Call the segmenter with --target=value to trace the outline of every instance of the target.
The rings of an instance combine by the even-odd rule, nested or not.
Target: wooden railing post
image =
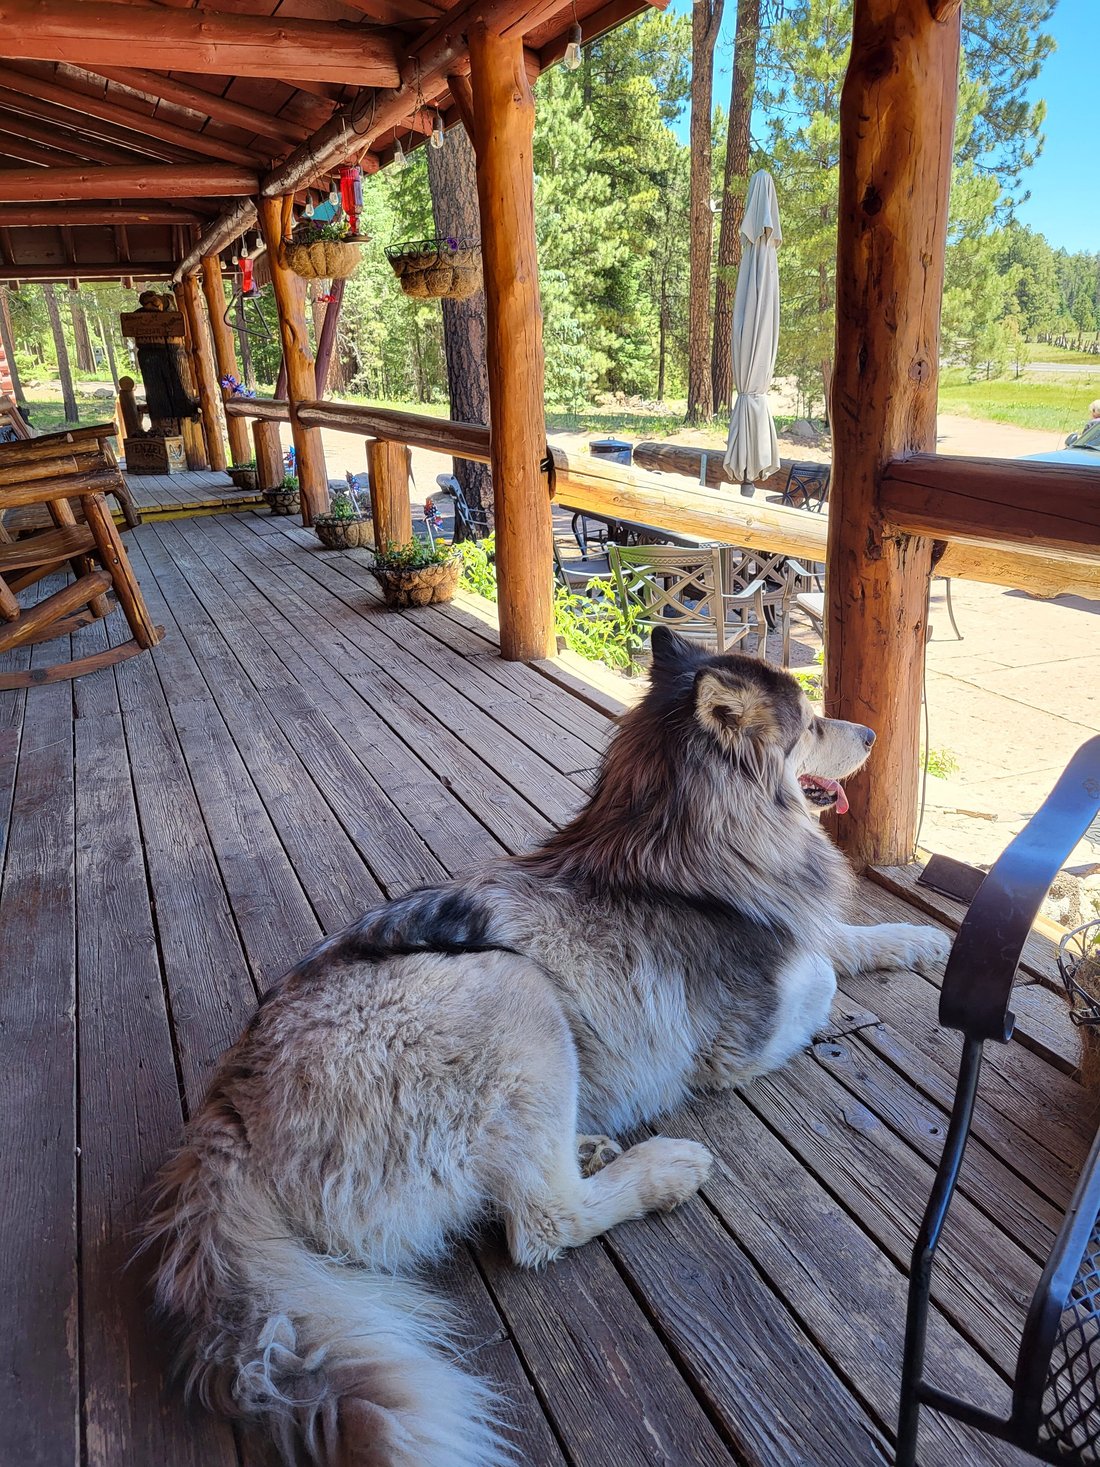
[[[303,282],[286,267],[282,260],[283,220],[289,213],[289,199],[260,197],[258,211],[279,318],[297,473],[301,495],[302,523],[309,526],[316,515],[327,512],[329,502],[326,467],[319,429],[307,427],[297,419],[297,403],[316,399],[315,365],[309,346]]]
[[[368,440],[366,445],[375,543],[383,551],[388,543],[405,544],[412,539],[411,508],[409,498],[409,478],[411,466],[411,451],[403,444],[378,440]]]
[[[533,153],[534,103],[525,67],[522,37],[501,38],[480,22],[470,26],[469,37],[477,174],[486,303],[486,334],[501,654],[509,660],[542,659],[555,651],[553,620],[553,542],[548,484],[539,467],[546,450],[542,332],[533,203]]]
[[[252,434],[258,486],[261,492],[278,487],[282,484],[285,472],[278,422],[256,419],[252,425]]]
[[[181,283],[180,290],[192,345],[192,354],[201,406],[203,428],[209,465],[213,470],[224,471],[227,463],[222,426],[221,402],[222,398],[208,329],[196,276],[186,276]]]
[[[913,852],[919,778],[919,732],[932,541],[888,531],[878,495],[887,461],[935,448],[939,329],[961,26],[957,12],[938,23],[927,0],[855,0],[851,56],[842,95],[835,366],[831,397],[833,464],[829,522],[826,647],[826,712],[870,725],[879,737],[867,771],[854,779],[848,792],[851,810],[838,824],[839,840],[857,865],[905,862]]]
[[[213,343],[219,388],[221,379],[229,375],[239,378],[240,370],[237,361],[233,332],[224,319],[226,306],[220,262],[217,256],[207,256],[202,259],[202,283],[208,311],[210,331]],[[233,465],[245,464],[252,456],[247,425],[243,420],[227,417],[226,422]]]

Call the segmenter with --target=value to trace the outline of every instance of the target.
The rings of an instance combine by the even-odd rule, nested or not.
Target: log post
[[[183,278],[179,290],[183,301],[192,348],[202,415],[202,424],[209,464],[212,469],[224,472],[227,463],[221,411],[222,396],[197,279],[194,275]]]
[[[960,37],[959,14],[937,23],[928,0],[855,0],[852,51],[842,95],[835,367],[831,397],[833,467],[829,522],[826,646],[826,712],[869,725],[879,735],[868,773],[855,778],[848,793],[852,811],[838,823],[840,842],[857,865],[906,862],[913,852],[919,780],[919,731],[932,541],[885,530],[879,495],[886,462],[935,448],[939,330]]]
[[[236,357],[233,332],[224,320],[226,305],[220,262],[217,256],[206,256],[202,262],[202,278],[215,357],[218,382],[228,375],[238,376],[239,370]],[[233,465],[245,464],[252,457],[247,423],[243,419],[227,416],[226,422]]]
[[[297,415],[298,403],[316,399],[315,363],[310,351],[305,311],[304,283],[286,267],[282,260],[283,221],[286,204],[282,198],[261,198],[258,203],[259,220],[266,245],[271,278],[278,311],[297,472],[301,496],[302,524],[309,526],[316,515],[326,513],[329,501],[326,469],[319,429],[307,427],[299,422]]]
[[[182,418],[179,422],[184,445],[188,470],[202,470],[209,467],[204,436],[199,422],[192,418]],[[183,315],[185,334],[185,349],[182,355],[182,370],[183,384],[189,395],[193,398],[198,396],[193,340],[182,286],[177,286],[173,292],[177,307]]]
[[[367,440],[366,446],[375,544],[383,552],[390,541],[401,546],[413,538],[409,492],[409,479],[411,468],[411,452],[406,445],[380,440]]]
[[[533,203],[533,154],[534,103],[526,71],[521,36],[501,38],[479,22],[468,31],[486,305],[486,333],[501,655],[510,660],[539,659],[555,651],[553,616],[553,544],[548,481],[539,468],[546,450],[542,332]]]
[[[259,491],[277,488],[282,484],[285,473],[278,422],[257,419],[252,422],[252,435]]]

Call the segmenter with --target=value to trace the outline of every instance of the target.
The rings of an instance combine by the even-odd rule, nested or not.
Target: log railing
[[[1100,599],[1100,472],[1070,465],[918,455],[889,465],[882,493],[882,508],[889,526],[898,533],[923,535],[940,542],[935,574],[974,580],[1050,596],[1067,593]],[[561,504],[596,517],[659,526],[678,535],[779,551],[816,563],[826,560],[827,517],[722,490],[678,486],[667,477],[552,447],[548,451],[549,490]],[[425,415],[350,403],[310,400],[299,407],[302,423],[484,462],[488,460],[489,428]],[[261,399],[231,399],[224,404],[228,415],[289,422],[286,402]]]

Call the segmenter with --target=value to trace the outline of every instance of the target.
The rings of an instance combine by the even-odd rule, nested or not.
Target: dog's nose
[[[876,735],[874,731],[867,727],[863,727],[862,732],[863,740],[867,749],[872,747],[876,739]]]

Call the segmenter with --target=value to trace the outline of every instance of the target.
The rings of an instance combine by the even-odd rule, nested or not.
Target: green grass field
[[[939,405],[941,411],[978,419],[1007,423],[1022,427],[1068,434],[1081,428],[1087,420],[1089,403],[1100,395],[1100,365],[1098,361],[1096,371],[1064,377],[1049,375],[1039,380],[1026,378],[968,382],[960,371],[952,368],[944,372],[940,382]]]
[[[1044,343],[1030,343],[1028,347],[1029,359],[1038,362],[1063,363],[1069,365],[1077,365],[1090,366],[1100,370],[1100,359],[1097,355],[1064,348]]]

